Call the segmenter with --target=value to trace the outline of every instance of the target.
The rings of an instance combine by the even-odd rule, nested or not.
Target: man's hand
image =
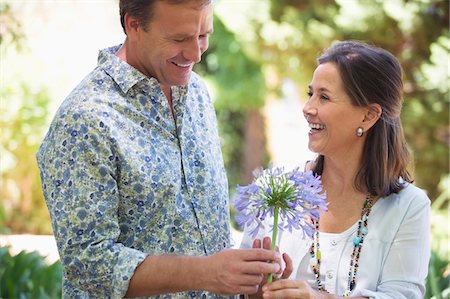
[[[263,281],[264,276],[269,273],[276,273],[280,271],[280,265],[277,261],[281,260],[280,253],[261,248],[259,249],[248,249],[244,250],[238,249],[227,249],[212,255],[205,258],[205,272],[202,278],[208,279],[200,284],[204,284],[204,288],[215,293],[224,294],[252,294],[257,292],[260,285]]]

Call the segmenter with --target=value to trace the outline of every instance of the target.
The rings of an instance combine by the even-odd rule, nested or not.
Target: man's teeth
[[[176,65],[180,67],[190,67],[191,64],[183,64],[173,63]]]
[[[321,124],[314,123],[310,123],[309,126],[310,128],[319,130],[320,129],[324,129],[325,126]]]

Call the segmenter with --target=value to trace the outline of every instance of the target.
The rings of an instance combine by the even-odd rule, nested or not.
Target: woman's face
[[[333,62],[326,62],[318,66],[315,71],[311,82],[309,86],[309,99],[305,104],[303,110],[304,115],[310,127],[308,148],[312,151],[325,156],[336,155],[343,157],[354,154],[355,144],[360,142],[361,138],[356,136],[356,130],[363,122],[366,109],[352,105],[350,97],[345,91],[343,83],[337,67]]]

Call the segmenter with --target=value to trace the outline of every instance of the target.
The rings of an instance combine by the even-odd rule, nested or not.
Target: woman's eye
[[[309,98],[312,97],[313,93],[310,91],[306,93],[308,94],[307,95]]]

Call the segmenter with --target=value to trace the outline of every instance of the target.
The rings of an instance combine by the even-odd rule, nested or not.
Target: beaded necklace
[[[369,215],[374,202],[370,193],[368,194],[365,199],[361,213],[361,216],[358,222],[357,236],[353,240],[354,248],[351,256],[350,263],[347,288],[342,297],[349,297],[356,285],[356,278],[358,267],[358,263],[364,239],[368,232],[367,224]],[[316,279],[316,283],[319,290],[322,291],[328,292],[323,285],[320,276],[320,271],[321,255],[319,239],[319,218],[317,221],[311,220],[315,226],[315,231],[310,249],[310,265]]]

